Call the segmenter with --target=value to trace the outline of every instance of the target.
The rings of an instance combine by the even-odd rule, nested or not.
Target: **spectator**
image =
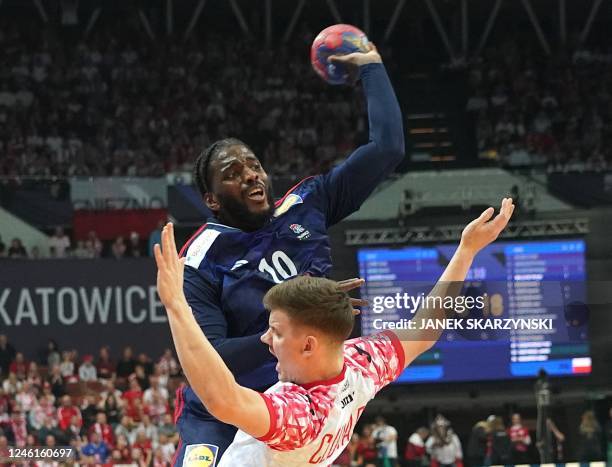
[[[144,371],[144,373],[147,378],[152,375],[154,371],[154,366],[150,358],[144,353],[140,353],[138,357],[138,364],[142,366]],[[147,379],[146,385],[148,388],[148,379]]]
[[[122,259],[125,257],[127,248],[123,236],[118,236],[111,246],[112,257],[116,259]]]
[[[79,379],[84,382],[97,381],[97,373],[96,368],[93,364],[93,355],[85,355],[83,358],[83,362],[79,368]]]
[[[88,435],[91,440],[92,433],[97,433],[102,441],[111,449],[112,449],[115,443],[115,438],[112,427],[107,422],[106,414],[103,412],[98,412],[96,416],[96,422],[89,427],[88,431]]]
[[[373,435],[377,443],[379,464],[384,465],[388,463],[393,467],[397,467],[398,463],[397,440],[397,430],[393,427],[387,424],[383,416],[378,416],[376,419],[373,431]]]
[[[61,404],[57,411],[58,425],[61,430],[67,430],[73,421],[73,417],[76,417],[76,420],[79,427],[82,425],[81,413],[78,407],[74,406],[72,403],[71,397],[67,395],[62,397]]]
[[[141,451],[146,459],[151,459],[153,450],[153,444],[151,439],[147,437],[145,432],[142,430],[137,430],[136,439],[133,444],[132,447]]]
[[[128,440],[129,444],[131,444],[135,441],[136,435],[136,429],[131,418],[127,415],[123,415],[120,423],[115,429],[115,438],[118,439],[123,436]]]
[[[373,429],[371,425],[364,426],[357,450],[360,460],[364,467],[376,467],[377,455],[376,441],[373,435]]]
[[[60,366],[56,365],[51,368],[50,373],[48,377],[48,383],[50,383],[51,391],[57,400],[58,399],[65,395],[65,391],[64,380],[62,375]]]
[[[150,417],[146,414],[142,416],[142,420],[136,429],[137,433],[137,439],[140,434],[144,434],[144,437],[152,443],[152,446],[157,446],[158,438],[158,430],[157,426],[152,423]]]
[[[173,421],[172,416],[168,413],[163,416],[163,421],[160,426],[158,432],[160,436],[164,435],[176,445],[178,442],[178,434],[176,426]]]
[[[98,411],[96,404],[96,398],[93,394],[88,394],[83,397],[81,407],[81,414],[83,422],[83,428],[88,431],[90,427],[95,422]]]
[[[90,441],[81,450],[83,457],[83,463],[92,464],[102,464],[106,463],[106,460],[110,453],[109,448],[105,442],[101,440],[100,436],[97,432],[93,432],[89,438]]]
[[[13,361],[16,355],[16,352],[13,346],[8,341],[8,337],[4,334],[0,334],[0,376],[5,377],[8,375],[11,362]]]
[[[117,399],[114,394],[110,394],[105,399],[102,405],[102,409],[103,409],[108,421],[113,426],[118,424],[121,417],[121,409],[118,403]]]
[[[508,431],[512,445],[512,452],[511,454],[513,463],[527,463],[528,457],[528,450],[531,443],[531,439],[528,430],[523,426],[520,414],[516,413],[512,415],[512,425]]]
[[[46,440],[47,436],[52,435],[57,440],[64,441],[64,434],[57,426],[55,422],[54,417],[46,417],[43,422],[43,425],[38,432],[38,443],[41,444]]]
[[[158,363],[158,366],[161,372],[165,374],[169,374],[170,376],[174,376],[178,375],[180,369],[177,361],[173,355],[171,349],[167,348],[164,352]]]
[[[450,422],[441,415],[438,415],[432,424],[431,435],[426,443],[426,448],[431,457],[432,461],[442,466],[449,467],[455,467],[459,464],[462,464],[462,457],[463,459],[461,444],[459,439],[450,426]]]
[[[38,369],[37,363],[33,361],[29,363],[27,376],[26,377],[26,381],[32,386],[38,388],[42,388],[42,378]]]
[[[133,446],[131,453],[132,461],[132,465],[136,465],[138,467],[148,467],[151,462],[151,451],[143,453],[142,449]]]
[[[122,378],[126,378],[130,376],[134,371],[135,366],[136,362],[133,358],[132,354],[132,350],[129,346],[124,348],[122,355],[122,358],[118,361],[116,369],[117,377]]]
[[[71,243],[69,238],[64,232],[63,228],[58,226],[55,229],[54,235],[50,237],[49,242],[50,256],[58,258],[65,258],[71,246]],[[52,250],[55,254],[50,254]]]
[[[149,380],[143,365],[139,363],[136,363],[134,374],[129,377],[131,378],[135,378],[142,389],[145,390],[149,388]]]
[[[486,421],[483,420],[476,423],[472,429],[467,449],[467,453],[468,465],[481,466],[489,464],[489,461],[485,462],[487,458],[488,451],[490,434],[490,424]]]
[[[139,234],[134,231],[130,233],[129,242],[127,246],[127,256],[137,258],[145,256],[143,250],[140,240]]]
[[[116,438],[117,440],[116,445],[113,451],[113,459],[114,463],[119,464],[129,464],[132,462],[130,444],[126,436],[124,435],[120,435]]]
[[[405,450],[404,458],[406,462],[404,463],[408,467],[422,467],[426,462],[426,452],[425,443],[429,435],[429,430],[425,427],[419,427],[409,438]]]
[[[96,365],[97,374],[99,378],[104,379],[110,379],[114,377],[115,370],[115,366],[110,357],[109,348],[105,346],[100,348],[99,352],[99,356]]]
[[[602,459],[601,442],[601,429],[592,410],[588,410],[582,414],[581,421],[579,428],[579,440],[578,457],[580,462],[585,462],[598,461]]]
[[[28,364],[24,357],[23,353],[17,351],[14,361],[10,364],[9,368],[9,372],[15,374],[18,380],[23,381],[26,379]]]
[[[36,404],[37,402],[36,396],[34,392],[34,388],[26,381],[24,381],[21,390],[16,393],[14,397],[16,402],[21,408],[26,415]]]
[[[112,395],[117,399],[118,406],[121,407],[121,402],[122,392],[115,387],[115,383],[111,380],[107,380],[105,383],[107,388],[100,394],[101,398],[101,403],[103,403],[106,399]]]
[[[77,240],[76,248],[74,249],[73,254],[74,257],[80,259],[90,259],[95,258],[94,253],[92,248],[88,248],[86,241],[82,240]]]
[[[18,259],[28,258],[27,252],[20,239],[15,237],[12,241],[7,253],[9,258]]]
[[[507,430],[501,417],[492,415],[488,418],[490,443],[491,448],[490,451],[489,462],[493,464],[507,464],[513,462],[515,462],[512,457],[515,452],[513,443],[511,441],[511,437],[509,433],[512,429]],[[526,457],[526,454],[522,457]]]
[[[167,463],[171,463],[176,449],[174,442],[170,439],[164,434],[160,432],[159,437],[158,446],[161,451],[162,455],[162,459]]]
[[[21,390],[23,383],[17,379],[16,374],[12,372],[8,374],[8,378],[3,381],[3,387],[4,393],[10,396],[14,395]]]
[[[87,239],[85,244],[88,251],[88,257],[94,258],[98,258],[102,256],[103,245],[101,241],[98,237],[96,231],[90,231]]]
[[[71,351],[63,351],[62,354],[62,361],[60,365],[60,370],[61,376],[69,381],[74,377],[75,366],[72,355]]]
[[[26,446],[27,431],[27,427],[26,418],[20,406],[16,405],[11,415],[9,426],[10,430],[12,434],[12,444],[17,447],[22,447]]]
[[[166,388],[160,386],[159,377],[152,375],[149,378],[150,383],[150,387],[144,391],[143,396],[143,402],[147,404],[153,403],[153,397],[159,396],[167,401],[169,396],[168,391]]]
[[[80,416],[74,415],[70,419],[68,427],[64,431],[64,438],[70,440],[76,438],[81,438],[85,434],[85,430],[82,424],[82,420]]]
[[[41,360],[42,365],[46,364],[49,369],[56,365],[60,365],[61,361],[61,356],[58,349],[57,343],[53,339],[49,339],[46,350],[45,350]]]

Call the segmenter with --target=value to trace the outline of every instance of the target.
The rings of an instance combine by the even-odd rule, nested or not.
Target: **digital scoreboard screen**
[[[567,376],[591,373],[591,360],[589,355],[585,260],[585,243],[581,238],[550,241],[495,242],[479,253],[470,270],[462,294],[477,303],[484,298],[485,306],[466,311],[463,329],[445,329],[440,339],[432,349],[422,355],[405,370],[397,382],[434,382],[491,380],[535,377],[542,368],[551,376]],[[381,330],[381,324],[412,319],[414,312],[407,311],[408,297],[424,297],[429,293],[453,255],[457,245],[438,245],[427,247],[408,247],[400,249],[359,249],[358,256],[360,276],[367,281],[361,292],[371,305],[362,311],[362,334],[367,335]],[[496,328],[490,325],[493,321],[504,322],[504,326]],[[519,322],[541,324],[517,326]]]

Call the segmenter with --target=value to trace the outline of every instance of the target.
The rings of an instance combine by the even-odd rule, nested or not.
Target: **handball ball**
[[[349,69],[345,65],[340,63],[328,62],[329,55],[344,55],[356,52],[367,52],[369,43],[367,36],[359,29],[353,26],[346,24],[337,24],[327,28],[320,32],[313,42],[311,49],[311,63],[316,73],[326,81],[331,84],[346,84],[350,79]]]

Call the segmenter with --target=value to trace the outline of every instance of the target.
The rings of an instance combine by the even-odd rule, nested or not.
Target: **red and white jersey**
[[[280,382],[271,387],[262,395],[269,410],[271,423],[269,432],[261,438],[256,439],[240,430],[220,460],[219,467],[231,467],[239,465],[243,467],[310,466],[329,466],[342,452],[349,442],[356,423],[368,402],[374,397],[376,393],[399,376],[404,368],[404,353],[400,342],[393,332],[386,332],[372,336],[346,341],[344,348],[344,368],[338,376],[330,380],[298,385],[292,383]]]

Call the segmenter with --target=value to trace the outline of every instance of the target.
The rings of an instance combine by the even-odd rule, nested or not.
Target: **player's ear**
[[[309,335],[305,338],[304,342],[302,352],[308,355],[312,354],[318,347],[319,343],[318,339],[315,336]]]
[[[204,196],[204,201],[207,207],[212,211],[218,211],[220,207],[220,204],[217,198],[214,194],[215,193],[207,192]]]

